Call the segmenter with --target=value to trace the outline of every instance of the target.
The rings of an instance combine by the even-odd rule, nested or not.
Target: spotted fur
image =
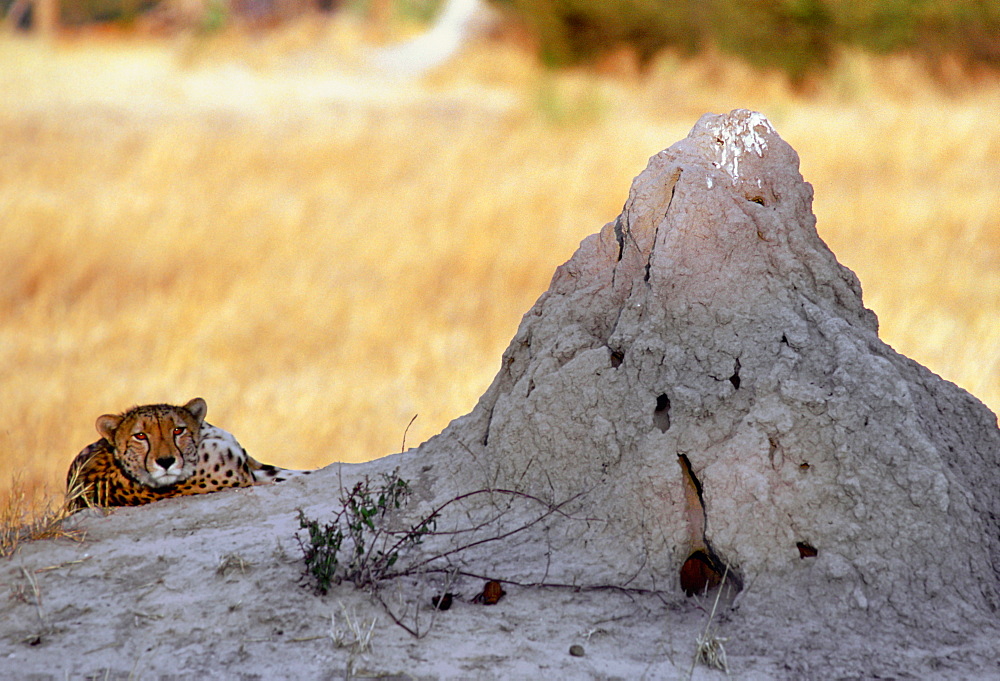
[[[281,481],[311,472],[288,470],[261,463],[249,456],[233,435],[204,421],[207,406],[202,398],[196,398],[181,407],[169,405],[147,405],[134,408],[120,415],[104,415],[97,420],[96,427],[102,438],[79,453],[71,464],[67,477],[67,486],[83,488],[83,492],[74,502],[76,507],[95,506],[135,506],[171,497],[206,493],[232,487],[244,487]]]

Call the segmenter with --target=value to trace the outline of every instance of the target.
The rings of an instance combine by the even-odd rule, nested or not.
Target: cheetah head
[[[161,488],[183,481],[196,471],[201,428],[208,407],[202,398],[194,398],[182,407],[167,405],[148,405],[134,408],[120,415],[104,415],[98,418],[96,424],[97,430],[113,447],[116,459],[128,477],[149,488]]]

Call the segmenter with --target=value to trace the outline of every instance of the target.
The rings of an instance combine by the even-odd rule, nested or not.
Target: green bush
[[[822,0],[713,0],[709,36],[723,51],[743,57],[754,66],[780,69],[796,80],[827,65],[832,55],[834,28],[832,16]]]
[[[585,62],[623,44],[632,45],[642,61],[648,61],[658,50],[669,46],[689,54],[712,43],[727,52],[742,56],[756,66],[781,68],[796,77],[827,62],[831,53],[833,29],[831,14],[820,0],[495,0],[500,5],[506,6],[536,33],[540,43],[543,59],[552,66]]]
[[[537,35],[544,61],[554,66],[587,62],[623,44],[631,45],[644,61],[666,46],[688,53],[714,45],[759,67],[781,69],[796,80],[827,66],[840,46],[851,46],[877,53],[904,51],[934,59],[947,52],[970,62],[1000,65],[1000,0],[492,0],[507,9]]]
[[[838,38],[843,43],[856,45],[873,52],[882,53],[904,50],[934,59],[944,53],[952,53],[969,62],[1000,65],[1000,0],[882,0],[866,3],[855,0],[830,0],[832,14],[838,29]]]
[[[63,24],[74,25],[92,23],[129,23],[138,18],[141,13],[146,11],[157,5],[157,0],[60,0],[60,17]]]
[[[670,2],[666,0],[496,0],[499,5],[506,6],[532,29],[539,39],[543,59],[550,65],[559,66],[589,61],[604,52],[624,44],[632,45],[641,57],[646,60],[666,45],[684,46],[692,50],[697,44],[698,31],[691,30],[698,18],[691,12],[699,3],[688,0],[681,2]]]

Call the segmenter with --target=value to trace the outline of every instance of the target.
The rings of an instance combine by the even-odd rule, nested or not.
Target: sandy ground
[[[350,584],[342,584],[320,597],[303,578],[303,556],[294,536],[298,526],[294,509],[303,506],[308,515],[321,516],[324,506],[305,501],[362,468],[383,467],[397,456],[368,465],[331,468],[310,478],[277,486],[178,499],[109,514],[87,511],[76,520],[88,535],[80,544],[64,540],[33,543],[0,565],[0,675],[4,678],[289,678],[312,679],[345,678],[350,667],[358,678],[683,678],[692,665],[696,639],[707,621],[710,604],[692,600],[685,608],[670,607],[654,596],[612,592],[506,587],[507,595],[492,607],[472,602],[483,582],[471,579],[457,580],[448,589],[457,595],[450,610],[436,613],[428,604],[442,578],[427,579],[423,585],[389,583],[382,594],[391,607],[407,600],[407,622],[420,628],[420,639],[393,623],[381,604]],[[348,619],[364,634],[371,628],[370,648],[358,650]],[[723,674],[698,666],[693,678],[723,678]],[[572,645],[583,646],[583,657],[569,654]]]
[[[420,637],[412,635],[393,622],[384,605],[347,582],[319,596],[303,576],[304,561],[295,536],[299,507],[310,517],[330,518],[337,492],[363,474],[374,476],[397,465],[420,463],[419,450],[360,465],[334,465],[307,478],[274,485],[171,500],[143,507],[80,513],[73,521],[87,533],[83,541],[54,540],[30,543],[0,566],[0,679],[329,679],[352,678],[411,679],[491,679],[564,678],[595,679],[723,679],[726,674],[693,663],[697,639],[708,623],[712,600],[689,599],[680,602],[647,594],[506,586],[506,595],[492,607],[472,601],[483,588],[482,580],[460,577],[446,586],[443,576],[425,575],[418,581],[389,581],[380,596]],[[998,679],[1000,645],[993,633],[947,646],[884,646],[876,632],[842,632],[832,641],[821,621],[794,633],[794,641],[776,624],[734,619],[731,610],[721,608],[712,624],[728,653],[731,679],[915,678]],[[449,611],[433,611],[429,599],[444,589],[457,595]],[[501,563],[518,551],[515,542],[496,562]],[[569,653],[582,645],[582,657]]]

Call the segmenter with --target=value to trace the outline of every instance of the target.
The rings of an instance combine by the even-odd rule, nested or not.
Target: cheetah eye
[[[187,430],[186,427],[181,426],[177,426],[173,431],[174,436],[178,436],[182,434]]]
[[[140,441],[144,441],[147,439],[147,435],[144,432],[141,432],[133,434],[133,438]]]

